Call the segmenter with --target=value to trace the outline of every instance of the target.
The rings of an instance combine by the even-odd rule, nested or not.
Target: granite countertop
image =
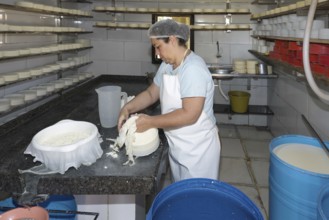
[[[161,130],[160,135],[161,143],[158,149],[150,155],[137,158],[134,166],[124,166],[123,164],[127,159],[124,147],[119,153],[119,158],[107,157],[105,153],[110,152],[110,142],[105,138],[116,138],[118,134],[117,128],[102,128],[100,124],[98,113],[98,98],[95,88],[107,85],[118,85],[122,87],[122,91],[127,92],[129,96],[137,94],[148,86],[147,77],[107,76],[100,76],[81,86],[62,95],[58,98],[24,115],[19,117],[13,121],[0,126],[0,148],[1,152],[0,157],[0,192],[20,193],[24,191],[24,188],[33,193],[58,194],[131,194],[154,195],[158,190],[160,179],[166,166],[167,154],[167,142]],[[63,174],[39,175],[29,173],[19,174],[18,169],[28,169],[41,163],[33,162],[34,158],[30,155],[24,155],[23,153],[35,134],[39,131],[64,119],[78,120],[90,122],[96,125],[103,140],[101,146],[104,152],[101,158],[97,160],[94,164],[87,166],[82,165],[77,169],[71,168]],[[155,105],[144,112],[148,114],[159,114],[159,107]]]

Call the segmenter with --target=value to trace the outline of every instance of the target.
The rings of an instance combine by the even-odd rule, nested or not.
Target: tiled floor
[[[269,143],[272,138],[272,134],[264,128],[235,125],[226,125],[220,124],[218,126],[222,145],[219,180],[226,182],[236,187],[246,194],[258,207],[265,219],[268,219],[268,203],[269,199],[268,195],[269,189],[268,179],[269,159]],[[167,176],[167,185],[169,182],[169,176]]]
[[[269,150],[269,143],[272,138],[272,134],[264,128],[246,126],[228,125],[218,125],[222,145],[220,169],[220,180],[233,185],[245,193],[258,207],[266,220],[268,217],[268,191],[269,187],[268,180],[269,158],[270,155]]]

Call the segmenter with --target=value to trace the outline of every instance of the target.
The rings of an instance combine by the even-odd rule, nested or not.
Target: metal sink
[[[229,74],[223,73],[219,74],[217,73],[213,73],[211,74],[213,79],[218,80],[230,80],[234,78],[235,76],[235,75],[228,73]]]
[[[209,65],[208,68],[211,74],[212,73],[224,74],[228,74],[234,71],[233,70],[233,69],[231,65]]]
[[[234,78],[230,75],[233,71],[233,70],[232,66],[224,66],[226,65],[218,66],[214,66],[210,65],[212,66],[208,66],[208,68],[213,78],[216,79],[226,80]]]
[[[213,73],[218,74],[229,74],[234,70],[231,68],[225,68],[218,66],[220,67],[208,67],[209,71],[213,74]]]

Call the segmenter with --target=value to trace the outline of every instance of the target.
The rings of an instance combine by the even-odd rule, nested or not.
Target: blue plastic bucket
[[[284,135],[272,140],[270,144],[270,159],[269,182],[269,215],[271,220],[317,220],[317,203],[320,190],[324,185],[329,183],[329,175],[313,172],[296,167],[282,160],[275,154],[274,149],[284,144],[304,144],[319,148],[321,147],[317,139],[299,135]],[[326,141],[326,145],[329,146],[329,145]]]
[[[263,220],[263,217],[256,205],[244,194],[241,191],[230,185],[216,180],[200,178],[193,178],[180,181],[170,185],[161,191],[156,197],[147,215],[147,220],[181,220],[185,219],[192,220],[207,220],[230,219],[234,219]]]
[[[320,192],[318,200],[318,204],[317,208],[318,212],[317,220],[329,220],[329,184],[325,185]]]

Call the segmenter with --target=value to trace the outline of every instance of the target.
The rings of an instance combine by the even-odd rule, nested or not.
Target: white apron
[[[220,142],[218,134],[217,126],[213,124],[204,111],[202,113],[198,120],[195,124],[175,129],[165,130],[165,134],[169,144],[169,159],[173,180],[176,182],[180,180],[191,178],[205,178],[218,179],[220,155]],[[160,92],[161,105],[162,113],[164,114],[172,111],[178,108],[182,108],[182,102],[180,94],[180,86],[177,74],[175,75],[163,74],[163,85]]]

